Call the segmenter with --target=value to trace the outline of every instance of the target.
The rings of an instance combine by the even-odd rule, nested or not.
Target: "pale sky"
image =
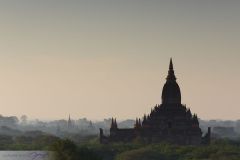
[[[169,60],[172,56],[175,71],[182,93],[182,103],[190,107],[193,113],[197,113],[201,119],[240,119],[240,62],[240,1],[230,0],[226,1],[220,0],[178,0],[174,1],[142,0],[60,0],[0,0],[0,114],[7,116],[13,115],[20,116],[24,114],[33,119],[52,119],[67,118],[69,113],[74,119],[86,117],[90,119],[101,119],[111,117],[119,119],[142,117],[144,113],[149,113],[151,108],[156,104],[161,103],[161,92],[167,75]]]

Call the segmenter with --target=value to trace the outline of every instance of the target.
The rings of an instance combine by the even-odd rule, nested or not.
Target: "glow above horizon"
[[[182,92],[182,102],[186,103],[188,107],[202,119],[239,119],[240,107],[239,108],[240,73],[239,55],[240,29],[239,8],[240,2],[232,1],[225,2],[221,1],[203,1],[199,2],[185,1],[178,2],[162,1],[96,1],[54,1],[10,1],[0,2],[0,17],[1,21],[0,42],[0,115],[15,115],[20,116],[25,114],[32,118],[46,119],[67,118],[69,113],[74,118],[82,118],[99,119],[111,117],[122,119],[140,117],[145,113],[149,113],[154,104],[161,103],[161,91],[167,75],[169,59],[173,57],[174,68],[178,83]]]

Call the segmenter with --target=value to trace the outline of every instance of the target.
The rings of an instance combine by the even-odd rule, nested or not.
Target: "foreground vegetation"
[[[164,143],[160,144],[145,144],[137,140],[132,143],[124,143],[100,144],[97,137],[89,137],[86,141],[76,142],[66,139],[63,140],[53,136],[49,135],[40,135],[32,137],[22,136],[18,137],[0,136],[0,150],[48,150],[56,152],[56,160],[240,160],[240,139],[236,140],[220,139],[212,141],[211,145],[204,146],[181,146],[168,144]]]
[[[211,145],[205,146],[181,146],[166,144],[145,144],[136,142],[132,143],[125,144],[121,143],[117,143],[104,145],[98,143],[96,138],[83,145],[79,146],[74,145],[74,143],[68,140],[61,140],[60,144],[55,145],[55,150],[58,154],[58,160],[101,160],[99,159],[106,160],[240,160],[240,141],[233,141],[225,139],[217,140],[213,141]],[[62,147],[56,147],[60,145]]]
[[[240,149],[239,145],[234,145],[227,142],[222,141],[218,141],[208,146],[178,146],[166,144],[154,144],[123,152],[117,155],[115,159],[118,160],[153,160],[157,159],[166,160],[239,160],[240,158]]]

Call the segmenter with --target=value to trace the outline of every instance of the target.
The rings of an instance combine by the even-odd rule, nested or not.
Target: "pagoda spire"
[[[166,79],[168,80],[166,81],[176,81],[176,78],[174,72],[173,65],[172,58],[170,58],[170,62],[169,67],[168,75]]]
[[[68,124],[68,128],[72,127],[72,123],[71,118],[69,113]]]
[[[111,123],[111,127],[109,128],[114,128],[114,120],[112,116]]]
[[[172,58],[170,58],[169,70],[172,69],[173,71],[173,65]]]
[[[173,103],[177,104],[175,103],[181,104],[181,93],[180,88],[177,83],[176,80],[176,78],[174,72],[172,58],[170,60],[169,66],[168,75],[166,79],[166,82],[163,87],[162,94],[162,103],[166,104],[167,103]]]

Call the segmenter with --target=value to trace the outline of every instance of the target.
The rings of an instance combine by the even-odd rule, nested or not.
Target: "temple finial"
[[[173,68],[172,58],[170,58],[169,70],[172,70]]]
[[[173,68],[173,64],[172,59],[171,57],[170,60],[169,69],[167,79],[169,81],[175,81],[176,79]]]

